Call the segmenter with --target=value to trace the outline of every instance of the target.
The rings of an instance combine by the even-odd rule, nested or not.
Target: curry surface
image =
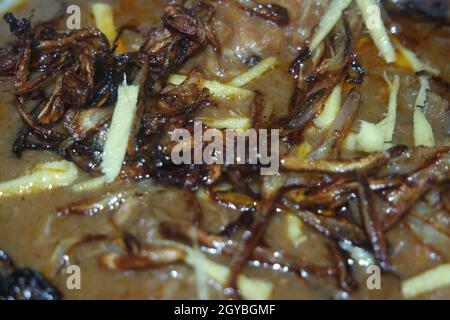
[[[27,266],[46,273],[55,248],[69,238],[91,234],[102,234],[108,236],[108,240],[84,244],[70,253],[70,263],[79,265],[82,271],[81,290],[69,290],[66,285],[67,275],[60,271],[49,279],[63,292],[65,299],[191,299],[196,297],[195,278],[192,269],[182,264],[134,272],[117,272],[104,270],[99,266],[98,259],[100,255],[113,247],[117,232],[108,221],[109,217],[102,214],[88,217],[80,216],[57,216],[55,209],[77,200],[133,186],[120,185],[86,194],[74,194],[68,188],[0,200],[0,248],[8,252],[19,266]],[[200,65],[207,77],[227,81],[246,69],[238,57],[256,54],[263,57],[276,56],[281,62],[278,67],[250,84],[248,88],[261,91],[265,95],[264,108],[268,116],[280,117],[286,114],[294,84],[287,70],[299,47],[325,10],[326,1],[274,0],[290,10],[291,26],[285,31],[257,17],[250,17],[234,7],[225,4],[219,5],[214,26],[222,46],[222,53],[218,58],[210,47],[189,61],[179,72],[186,72],[196,65]],[[356,47],[361,62],[366,68],[367,74],[361,88],[363,99],[357,119],[378,122],[386,111],[389,92],[383,77],[384,72],[400,74],[401,79],[399,102],[399,114],[394,143],[413,145],[412,126],[413,104],[419,85],[417,79],[411,71],[397,66],[387,66],[379,56],[369,37],[363,37]],[[392,255],[399,278],[383,273],[381,290],[367,290],[364,284],[367,276],[363,267],[354,267],[361,287],[350,298],[401,298],[400,287],[401,281],[442,263],[441,259],[419,245],[404,226],[400,225],[388,233],[388,240],[394,245]],[[144,242],[158,237],[158,219],[184,219],[193,213],[182,190],[162,189],[146,192],[126,202],[120,210],[125,214],[132,213],[125,227]],[[22,123],[15,109],[12,97],[7,93],[0,93],[0,159],[1,163],[0,182],[22,175],[38,163],[56,159],[55,155],[45,152],[27,152],[19,159],[11,151],[11,146]],[[268,269],[246,268],[245,274],[261,277],[274,283],[273,299],[324,299],[349,297],[337,290],[334,278],[323,279],[310,276],[304,281],[289,273],[281,273]],[[327,264],[328,258],[321,236],[305,227],[308,240],[295,249],[283,236],[275,238],[271,235],[284,233],[283,218],[276,215],[269,228],[266,237],[274,248],[283,249],[295,256],[307,258],[320,264]],[[130,0],[126,1],[107,1],[114,5],[116,25],[141,24],[143,29],[158,23],[165,1]],[[450,75],[448,60],[450,45],[448,26],[446,32],[439,30],[431,31],[423,41],[418,35],[413,41],[415,51],[440,69],[445,78]],[[438,144],[448,143],[448,103],[435,100],[426,112],[432,123]],[[59,2],[33,0],[15,9],[16,14],[28,18],[32,9],[36,9],[32,22],[50,18],[61,9]],[[204,228],[214,232],[238,215],[233,210],[206,204]],[[71,1],[82,5],[83,26],[94,25],[85,1]],[[420,298],[450,298],[450,288],[445,288]],[[12,41],[3,22],[0,27],[0,46]],[[124,44],[135,51],[141,41],[129,35]],[[219,286],[211,282],[212,297],[221,298],[222,294]],[[322,133],[313,128],[306,133],[311,142]],[[415,26],[424,33],[433,27],[425,24]],[[307,9],[313,13],[306,16],[302,13]],[[399,22],[414,26],[408,20]],[[218,259],[225,264],[230,261]]]

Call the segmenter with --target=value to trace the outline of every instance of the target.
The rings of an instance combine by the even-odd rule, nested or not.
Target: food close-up
[[[143,300],[401,300],[405,299],[450,300],[450,2],[446,0],[117,0],[84,1],[34,0],[24,1],[0,0],[0,300]]]

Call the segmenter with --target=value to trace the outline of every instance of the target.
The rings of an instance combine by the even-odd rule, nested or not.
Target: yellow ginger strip
[[[246,117],[237,117],[235,118],[229,117],[227,118],[219,118],[215,119],[209,118],[196,118],[196,120],[201,120],[203,123],[212,128],[221,129],[226,129],[241,130],[245,131],[251,127],[252,121],[250,118]]]
[[[91,5],[92,9],[92,12],[94,16],[97,28],[105,35],[111,44],[115,39],[117,34],[116,29],[114,22],[114,16],[112,7],[108,4],[104,3],[95,3]]]
[[[430,87],[429,84],[429,80],[427,76],[423,75],[418,78],[421,86],[418,95],[416,99],[415,106],[413,122],[414,130],[414,139],[416,147],[420,146],[424,146],[431,147],[435,146],[435,140],[432,127],[422,111],[421,107],[425,105],[427,97],[427,93]]]
[[[251,97],[255,94],[252,91],[227,85],[214,80],[202,80],[199,87],[203,88],[205,87],[209,89],[210,93],[214,96],[231,99],[242,99]],[[183,75],[174,74],[169,77],[168,82],[174,85],[179,85],[185,81],[187,77]]]
[[[226,84],[235,87],[241,87],[256,79],[260,77],[265,73],[275,67],[277,63],[277,59],[274,57],[270,57],[265,59],[259,63],[255,66],[238,76]]]
[[[310,46],[310,50],[313,51],[318,48],[320,44],[334,27],[341,17],[343,12],[350,4],[352,0],[332,0],[329,6],[327,12],[323,16],[318,26],[318,31],[314,35],[311,41]]]
[[[381,151],[385,150],[389,145],[393,138],[397,114],[397,99],[400,83],[399,75],[396,75],[392,84],[390,84],[390,95],[386,117],[377,124],[369,123],[371,122],[361,121],[361,125],[359,133],[355,134],[350,134],[346,139],[344,147],[349,150],[357,150],[369,153]]]
[[[199,86],[208,88],[211,94],[220,98],[235,99],[245,99],[253,96],[254,94],[252,91],[232,86],[218,82],[219,81],[202,80]],[[201,120],[205,124],[212,128],[223,129],[239,129],[246,130],[251,127],[252,120],[247,117],[227,117],[225,118],[219,118],[215,119],[205,118],[198,118],[195,120]],[[169,77],[168,82],[174,85],[179,85],[185,81],[187,77],[183,75],[178,75],[174,74]]]
[[[335,120],[340,110],[341,106],[342,87],[340,84],[335,87],[325,103],[324,108],[317,118],[314,120],[314,124],[321,129],[329,127]]]
[[[435,146],[435,139],[433,134],[433,130],[431,125],[428,121],[423,113],[420,109],[416,107],[414,113],[414,139],[416,147],[420,146],[424,146],[431,147]]]
[[[102,177],[98,177],[90,179],[86,181],[75,184],[71,187],[72,190],[76,192],[80,192],[89,191],[103,187],[105,184],[105,176],[100,176]]]
[[[296,215],[291,213],[287,213],[285,216],[286,222],[286,233],[287,237],[294,246],[297,247],[302,243],[307,240],[307,238],[303,231],[303,223],[301,219]]]
[[[415,72],[425,71],[429,73],[430,75],[434,76],[438,76],[440,73],[440,71],[426,63],[422,62],[413,51],[410,50],[405,47],[396,39],[393,40],[393,41],[396,47],[400,52],[402,56],[406,61],[411,69]]]
[[[371,153],[380,151],[384,149],[384,130],[375,124],[369,122],[361,121],[361,125],[359,133],[350,135],[346,142],[346,147],[350,150],[357,150],[362,151],[367,153]]]
[[[393,134],[394,132],[397,114],[397,99],[400,83],[399,75],[395,75],[394,80],[392,84],[390,84],[390,95],[388,107],[388,111],[386,116],[383,120],[378,123],[378,125],[384,132],[384,142],[391,142],[393,138]]]
[[[448,286],[450,286],[450,264],[444,264],[416,276],[407,280],[402,283],[402,293],[405,298],[413,298],[419,295],[437,290],[438,289]]]
[[[102,3],[95,3],[91,5],[92,11],[94,16],[96,25],[99,30],[104,33],[110,43],[112,45],[117,36],[117,29],[114,22],[114,14],[113,9],[110,4]],[[123,44],[121,40],[119,40],[117,49],[119,53],[123,53]]]
[[[296,153],[298,157],[302,158],[306,158],[312,151],[313,149],[311,145],[305,140],[299,145]]]
[[[434,147],[435,143],[435,140],[431,124],[429,123],[421,109],[426,103],[428,90],[430,89],[429,80],[428,76],[424,75],[419,76],[420,88],[416,99],[413,122],[414,130],[413,128],[414,135],[415,147],[422,146]],[[430,66],[419,59],[414,52],[406,48],[397,40],[394,41],[395,45],[414,72],[426,71],[428,73],[433,76],[437,76],[441,73],[439,70]]]
[[[105,176],[105,182],[110,183],[114,181],[119,174],[124,160],[129,139],[137,107],[137,103],[139,86],[135,85],[127,85],[125,78],[123,83],[118,90],[118,99],[114,111],[109,132],[108,130],[106,141],[104,146],[102,162],[102,172]]]
[[[72,163],[64,160],[62,161],[58,161],[40,164],[36,165],[32,170],[30,174],[8,181],[0,183],[0,197],[7,197],[20,195],[39,192],[42,191],[70,185],[78,178],[78,172],[76,166]]]
[[[391,63],[396,61],[396,56],[394,48],[389,38],[388,33],[385,27],[381,17],[381,12],[379,7],[375,0],[356,0],[357,3],[360,9],[366,25],[375,44],[378,49],[383,55],[386,62]]]

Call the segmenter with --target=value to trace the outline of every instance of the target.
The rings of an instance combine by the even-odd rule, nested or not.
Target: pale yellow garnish
[[[375,44],[378,49],[382,54],[386,62],[391,63],[396,61],[396,56],[394,48],[389,38],[388,33],[384,25],[383,21],[381,17],[381,11],[376,1],[374,0],[356,0],[357,3],[361,11],[366,26],[369,31],[372,38]]]
[[[415,103],[415,106],[418,107],[424,107],[427,99],[428,92],[430,88],[428,76],[423,75],[419,77],[420,87]]]
[[[75,184],[71,187],[72,190],[76,192],[80,192],[89,191],[101,188],[105,185],[105,176],[100,176],[102,177],[98,177],[90,179],[86,181]]]
[[[305,158],[310,154],[312,150],[312,146],[305,140],[298,146],[297,152],[297,156],[301,158]]]
[[[411,68],[414,72],[427,71],[430,75],[434,76],[438,76],[440,74],[439,70],[433,67],[428,64],[421,61],[414,52],[410,50],[405,47],[395,38],[393,41],[396,47],[401,53],[401,57],[400,62],[402,67],[406,63],[407,66]]]
[[[447,286],[450,286],[450,264],[444,264],[416,276],[407,280],[402,283],[402,293],[405,298],[413,298],[424,293],[428,293]]]
[[[359,133],[356,136],[356,140],[354,141],[355,145],[355,149],[361,151],[369,153],[375,152],[383,150],[384,144],[384,130],[375,124],[365,121],[361,121],[361,125]]]
[[[222,98],[233,99],[243,99],[253,97],[254,93],[252,91],[224,84],[214,80],[202,80],[200,83],[200,87],[203,88],[205,87],[209,89],[210,93],[215,96]],[[175,85],[179,85],[184,82],[187,78],[186,76],[174,74],[169,77],[168,82]]]
[[[241,87],[256,79],[260,77],[265,73],[275,67],[277,63],[277,59],[274,57],[270,57],[265,59],[259,63],[255,66],[238,76],[226,84],[235,87]]]
[[[286,223],[286,233],[287,237],[294,246],[297,247],[302,243],[307,240],[307,238],[303,231],[303,223],[301,219],[296,215],[294,214],[288,213],[285,215]]]
[[[102,162],[102,172],[105,176],[105,182],[110,183],[114,181],[119,174],[124,160],[133,123],[136,111],[139,87],[135,85],[127,85],[126,78],[118,90],[118,99],[114,111],[109,131],[108,130],[106,141],[104,146]]]
[[[395,74],[394,80],[392,84],[390,84],[390,95],[388,107],[388,112],[386,116],[383,120],[378,123],[378,125],[384,132],[384,142],[391,142],[393,138],[393,134],[394,132],[397,114],[397,99],[400,83],[399,76]]]
[[[397,115],[397,99],[400,83],[399,75],[395,75],[393,83],[388,85],[390,85],[390,96],[388,106],[388,111],[384,119],[377,124],[369,123],[371,122],[362,121],[360,130],[356,135],[355,133],[351,134],[346,138],[344,146],[347,150],[356,150],[369,153],[382,151],[387,149],[391,144],[393,137]]]
[[[420,87],[415,103],[414,118],[414,136],[415,146],[426,146],[431,147],[435,145],[435,140],[432,127],[426,118],[420,107],[424,107],[427,99],[427,94],[430,87],[429,82],[429,78],[426,74],[419,77]],[[439,76],[440,71],[421,61],[414,52],[406,48],[397,40],[393,41],[401,54],[403,59],[407,61],[409,67],[415,72],[425,71],[432,76]]]
[[[221,129],[226,129],[241,130],[245,131],[251,127],[252,121],[250,118],[244,117],[240,117],[232,118],[234,117],[231,117],[227,118],[219,118],[215,119],[203,118],[197,118],[195,119],[203,122],[203,123],[212,128]]]
[[[352,0],[332,0],[330,4],[326,13],[322,17],[321,21],[319,22],[318,29],[315,33],[311,41],[310,46],[310,50],[313,51],[318,48],[320,44],[334,27],[341,17],[343,12],[350,4]]]
[[[63,160],[36,165],[29,174],[6,182],[0,183],[0,197],[7,197],[39,192],[42,191],[70,185],[78,178],[78,172],[76,167],[73,163]]]
[[[414,113],[414,136],[415,146],[424,146],[431,147],[435,146],[435,141],[431,125],[426,118],[422,111],[416,106]]]
[[[429,81],[428,77],[423,75],[419,77],[420,85],[421,85],[415,104],[414,116],[413,121],[415,147],[424,146],[431,147],[435,146],[435,140],[432,126],[426,118],[421,108],[425,105],[429,88]]]
[[[117,35],[116,28],[114,22],[114,14],[111,5],[104,3],[95,3],[91,5],[92,11],[94,16],[96,25],[99,30],[105,35],[110,43],[113,43]]]
[[[335,120],[340,110],[341,106],[342,87],[340,84],[335,87],[325,103],[324,108],[317,118],[314,120],[314,124],[318,127],[323,129],[329,127]]]

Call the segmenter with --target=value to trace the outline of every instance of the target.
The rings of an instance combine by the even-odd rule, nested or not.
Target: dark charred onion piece
[[[162,20],[165,25],[171,27],[181,33],[194,38],[200,43],[204,43],[207,39],[206,29],[204,27],[203,23],[192,14],[185,7],[177,5],[168,5],[164,10],[164,15],[162,16]]]
[[[201,108],[204,108],[213,105],[213,103],[210,98],[209,91],[207,88],[200,89],[200,83],[203,77],[197,69],[193,69],[185,81],[179,85],[168,85],[162,90],[156,107],[158,111],[162,116],[171,117],[175,117],[189,115]]]
[[[66,54],[62,54],[61,56],[54,60],[52,64],[48,67],[34,79],[30,80],[18,87],[14,89],[12,93],[18,95],[22,94],[29,93],[39,88],[41,84],[42,84],[48,80],[62,72],[67,67],[74,63],[73,59],[72,59]]]
[[[207,41],[214,47],[216,51],[220,52],[220,46],[216,37],[209,25],[211,23],[211,19],[214,13],[213,7],[205,2],[201,1],[189,9],[188,9],[180,5],[168,5],[164,10],[164,15],[162,16],[162,20],[165,26],[170,27],[185,35],[192,37],[197,42],[204,45]]]
[[[387,245],[380,221],[379,223],[377,210],[375,202],[375,196],[373,192],[370,188],[369,183],[366,178],[362,176],[358,176],[358,184],[359,182],[358,190],[359,212],[360,212],[364,227],[373,249],[375,257],[382,268],[385,269],[389,268],[390,264],[387,249]]]
[[[395,146],[382,153],[376,153],[361,159],[351,160],[313,160],[296,157],[289,157],[281,161],[282,167],[286,170],[301,172],[320,172],[334,174],[341,174],[353,172],[368,172],[384,165],[392,158],[396,157],[406,150],[406,147],[402,146]]]
[[[98,49],[109,50],[110,48],[108,41],[103,33],[99,30],[95,28],[87,28],[78,30],[70,31],[58,35],[57,39],[47,40],[43,40],[38,44],[37,49],[43,52],[49,52],[62,51],[70,47],[75,47],[82,46],[83,43],[86,43],[82,40],[90,40],[94,39],[99,42],[95,44]]]
[[[311,57],[311,53],[310,48],[306,47],[299,51],[299,52],[297,56],[291,64],[289,71],[293,74],[296,79],[298,78],[303,64]]]
[[[143,115],[148,112],[148,100],[153,98],[165,87],[168,74],[183,63],[193,54],[210,43],[217,46],[214,35],[209,25],[214,11],[212,6],[205,3],[196,3],[193,7],[168,6],[162,19],[166,25],[153,28],[145,37],[145,41],[139,51],[116,56],[104,35],[95,28],[75,30],[60,33],[55,30],[59,18],[44,22],[33,28],[27,19],[18,20],[11,14],[4,16],[18,40],[11,49],[0,49],[0,77],[13,77],[14,88],[13,92],[16,96],[18,111],[26,125],[19,133],[14,146],[14,152],[20,156],[24,150],[51,150],[72,161],[88,172],[99,171],[99,155],[102,149],[103,124],[109,120],[112,106],[117,98],[117,89],[126,73],[130,82],[136,81],[136,74],[141,74],[138,108],[128,148],[129,162],[144,163],[142,154],[148,154],[148,149],[140,153],[136,150],[145,146],[153,137],[138,136],[145,125],[142,121]],[[217,175],[218,169],[186,167],[175,173],[149,167],[139,171],[139,177],[158,177],[158,181],[171,180],[177,183],[184,178],[195,190],[206,175],[210,184]],[[207,90],[199,90],[189,78],[188,84],[178,87],[178,93],[166,92],[166,106],[184,95],[185,99],[179,103],[189,102],[186,93],[193,92],[189,106],[173,113],[174,109],[168,109],[164,115],[157,115],[161,119],[168,113],[169,118],[177,116],[180,125],[184,126],[189,120],[188,115],[204,105]],[[28,110],[28,100],[45,84],[51,84],[54,79],[53,93],[42,99],[31,114]],[[155,147],[163,146],[159,140]],[[64,129],[59,125],[63,119]],[[149,163],[156,163],[153,158]],[[171,120],[163,119],[162,123]]]
[[[105,268],[111,270],[125,271],[130,270],[141,270],[158,267],[165,265],[173,264],[178,262],[182,262],[186,256],[186,252],[177,247],[152,247],[143,249],[137,254],[122,255],[118,253],[109,253],[105,254],[100,257],[100,265]]]
[[[192,55],[197,51],[205,47],[208,42],[216,46],[214,33],[209,28],[208,21],[204,21],[196,16],[194,9],[189,10],[183,7],[176,5],[169,5],[165,10],[162,19],[166,27],[155,27],[149,33],[145,41],[140,48],[142,71],[140,82],[140,87],[138,100],[137,111],[131,133],[128,148],[128,154],[135,157],[139,148],[139,140],[145,140],[141,137],[138,137],[146,102],[150,96],[161,91],[165,85],[170,72],[181,65]],[[191,98],[195,96],[199,90],[193,91],[194,84],[190,79],[184,82],[191,85],[190,89],[186,86],[178,86],[179,92],[178,98],[182,96],[182,90],[191,90]],[[191,108],[181,108],[188,113],[195,111],[194,109],[202,105],[200,96],[198,99],[199,103],[191,105]],[[206,6],[204,15],[208,18],[213,12],[213,7]],[[169,102],[175,102],[174,95]],[[206,95],[208,91],[201,91]],[[203,9],[198,6],[198,10]]]
[[[328,249],[335,264],[337,272],[337,278],[340,289],[346,292],[351,292],[357,289],[357,281],[353,278],[350,265],[348,263],[348,258],[345,252],[339,248],[337,244],[333,243],[333,244],[328,245]]]
[[[306,209],[307,208],[313,209],[314,208],[329,208],[334,209],[346,202],[347,202],[347,196],[349,193],[357,191],[358,187],[358,183],[354,181],[348,182],[341,183],[337,182],[319,189],[315,192],[305,195],[298,204],[300,208]],[[369,179],[370,188],[374,191],[380,191],[396,187],[403,183],[404,179],[400,177],[396,177],[391,179]]]
[[[289,24],[289,17],[287,9],[279,5],[271,3],[260,4],[255,0],[236,0],[241,8],[251,14],[273,22],[279,26],[285,26]]]
[[[0,278],[0,300],[59,300],[63,297],[59,290],[50,284],[39,272],[26,268],[22,269],[18,269],[14,271],[8,276]]]
[[[283,120],[281,125],[284,134],[295,134],[299,135],[312,120],[319,115],[323,108],[326,100],[331,93],[333,88],[339,83],[344,76],[345,69],[349,62],[351,57],[351,53],[352,39],[349,28],[345,22],[340,22],[337,27],[337,31],[332,38],[332,45],[324,52],[317,50],[312,59],[308,59],[310,54],[309,49],[303,49],[291,65],[290,71],[296,76],[297,85],[294,97],[297,95],[297,99],[293,99],[290,103],[296,103],[290,107],[290,113],[287,118]]]
[[[17,109],[23,121],[30,127],[31,131],[50,144],[60,144],[63,140],[63,136],[57,133],[46,125],[42,125],[35,120],[32,115],[25,110],[23,105],[24,101],[22,97],[17,98]]]
[[[30,20],[24,19],[19,20],[15,18],[13,14],[8,12],[4,15],[3,19],[8,23],[10,30],[10,32],[15,34],[18,38],[22,38],[25,35],[31,31],[31,25],[29,21]]]
[[[296,107],[299,113],[290,117],[284,125],[284,129],[288,132],[303,128],[304,128],[306,124],[310,122],[314,117],[320,113],[322,107],[330,92],[330,91],[325,88],[318,89],[320,90],[309,93],[305,101],[301,103],[299,107]]]
[[[358,245],[363,245],[367,244],[367,237],[364,231],[357,225],[341,217],[327,216],[314,213],[308,210],[301,210],[297,204],[292,201],[287,199],[283,199],[282,203],[294,211],[302,220],[305,223],[326,236],[336,240],[348,240]]]
[[[56,32],[52,26],[58,19],[54,19],[49,22],[45,22],[26,32],[20,32],[19,39],[20,54],[16,58],[16,64],[14,82],[14,91],[17,101],[17,109],[27,126],[21,131],[14,145],[14,152],[20,156],[25,149],[40,149],[51,150],[80,164],[79,160],[80,156],[73,153],[77,148],[67,149],[67,136],[57,128],[61,119],[67,110],[78,107],[84,107],[91,96],[97,96],[90,91],[98,88],[94,88],[95,66],[101,69],[111,54],[106,39],[97,29],[85,29],[63,33]],[[58,78],[53,93],[38,107],[30,114],[26,109],[26,103],[36,92],[40,92],[39,86],[58,74],[62,74]],[[9,16],[7,21],[11,24],[11,29],[17,30],[19,23],[14,17]]]
[[[345,79],[346,82],[349,83],[361,84],[364,78],[364,76],[366,72],[364,67],[358,62],[357,56],[354,52],[351,56],[351,60],[347,67]]]
[[[239,217],[224,227],[224,229],[218,234],[220,235],[229,238],[231,237],[239,231],[242,227],[247,228],[253,223],[254,219],[254,215],[250,212],[245,212],[245,211],[240,213]]]
[[[192,190],[196,190],[202,185],[207,186],[216,182],[220,179],[222,171],[220,165],[183,165],[175,166],[171,160],[170,153],[174,144],[169,139],[172,131],[181,127],[185,128],[189,130],[193,130],[193,122],[188,115],[197,107],[195,102],[192,106],[186,105],[185,106],[179,105],[180,109],[175,111],[179,114],[173,117],[170,116],[146,114],[143,120],[143,127],[138,136],[138,149],[137,156],[140,162],[144,167],[149,177],[153,177],[159,182],[170,185],[180,185]],[[176,89],[172,92],[182,93],[184,88]],[[190,92],[184,101],[190,101]],[[166,108],[171,109],[173,106],[169,104]],[[173,105],[178,107],[178,104]],[[199,97],[201,99],[202,93]]]
[[[410,175],[407,179],[407,183],[404,190],[399,190],[395,199],[393,205],[389,205],[382,209],[386,212],[386,214],[382,222],[383,230],[388,230],[394,226],[424,194],[434,186],[450,179],[448,170],[450,153],[439,154],[436,160],[431,164],[415,173]]]

